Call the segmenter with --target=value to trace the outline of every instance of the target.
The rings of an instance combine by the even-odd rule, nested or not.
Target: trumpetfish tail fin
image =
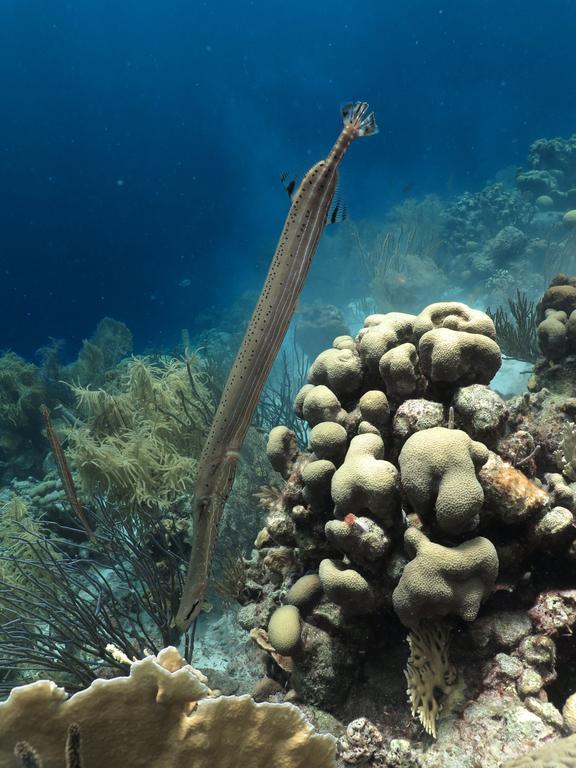
[[[344,104],[341,108],[341,114],[344,126],[354,124],[356,128],[358,136],[369,136],[377,133],[378,129],[373,112],[367,114],[368,106],[368,102],[352,102]]]

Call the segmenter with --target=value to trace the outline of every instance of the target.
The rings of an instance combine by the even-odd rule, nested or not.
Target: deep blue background
[[[529,143],[540,136],[566,135],[576,131],[576,91],[574,87],[574,39],[576,8],[575,0],[488,0],[332,2],[145,0],[2,0],[0,16],[0,347],[28,355],[51,337],[66,337],[72,350],[104,314],[126,321],[135,332],[138,347],[170,338],[209,305],[225,306],[246,288],[259,286],[289,204],[277,178],[282,170],[300,174],[327,152],[339,129],[338,107],[343,100],[368,99],[376,112],[382,133],[355,146],[343,165],[342,190],[353,218],[381,215],[402,197],[402,187],[414,184],[413,195],[478,188],[502,166],[523,162]]]

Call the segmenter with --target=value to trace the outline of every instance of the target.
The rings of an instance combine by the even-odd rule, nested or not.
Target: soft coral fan
[[[195,456],[199,450],[201,437],[210,413],[211,395],[202,377],[202,365],[199,358],[191,358],[186,362],[177,360],[155,361],[145,358],[132,358],[123,368],[115,384],[108,389],[93,390],[78,386],[73,387],[79,412],[86,419],[70,429],[68,455],[73,465],[77,468],[83,488],[91,495],[105,494],[114,502],[131,507],[165,510],[181,495],[192,492],[195,467]]]

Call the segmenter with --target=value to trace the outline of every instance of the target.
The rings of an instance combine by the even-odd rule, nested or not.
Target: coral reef
[[[576,278],[559,273],[553,279],[541,298],[538,309],[538,317],[539,323],[537,329],[539,344],[543,357],[536,363],[530,385],[530,390],[535,391],[544,387],[553,388],[556,393],[571,397],[576,396],[576,389],[574,375],[576,371]]]
[[[180,674],[177,691],[185,692],[193,672],[169,652],[134,665],[129,678],[110,683],[118,690],[148,676],[148,715],[142,695],[132,714],[149,724],[162,707],[179,709],[160,734],[151,726],[127,756],[121,749],[108,764],[151,759],[149,740],[165,765],[172,765],[192,743],[204,763],[249,760],[251,765],[370,765],[377,768],[463,768],[573,764],[576,726],[576,679],[571,636],[576,626],[576,593],[573,576],[576,553],[576,277],[576,135],[566,139],[540,139],[530,147],[527,166],[506,183],[495,183],[445,204],[435,197],[394,208],[382,230],[372,223],[347,224],[329,238],[330,259],[319,271],[325,302],[351,302],[345,316],[335,304],[314,304],[299,311],[294,346],[286,345],[259,405],[221,532],[213,587],[224,603],[239,602],[239,622],[251,635],[244,646],[218,611],[200,622],[196,649],[207,659],[210,631],[248,674],[255,705],[246,697],[210,700],[208,690],[180,700],[166,679]],[[193,354],[187,339],[183,361],[162,357],[122,359],[133,347],[125,325],[105,317],[73,363],[62,365],[56,344],[43,351],[41,368],[8,353],[0,357],[0,467],[6,487],[0,494],[4,529],[0,538],[0,604],[3,689],[48,669],[74,687],[125,667],[104,642],[107,634],[132,658],[176,640],[168,623],[182,583],[178,544],[188,545],[183,509],[193,489],[196,455],[223,383],[222,370],[247,315],[245,299],[200,340],[208,357]],[[58,440],[68,439],[67,450],[82,500],[105,496],[115,517],[111,527],[101,520],[95,531],[99,554],[78,530],[57,541],[48,536],[55,520],[68,525],[65,496],[49,461],[39,406],[50,407]],[[85,768],[100,737],[98,712],[85,721],[57,716],[57,726],[11,734],[0,742],[10,763],[62,765],[69,722]],[[506,401],[490,385],[506,357],[535,365],[526,392]],[[295,728],[287,743],[270,702],[298,701],[306,717],[340,735],[336,758],[332,739],[317,741],[291,707],[277,716]],[[34,716],[34,696],[62,697],[41,683],[14,693],[8,703],[25,702]],[[235,751],[223,756],[209,734],[219,727],[236,728]],[[441,301],[419,310],[434,292],[442,300],[449,286],[456,297],[463,288],[473,306],[494,306],[487,314],[459,302]],[[235,693],[240,684],[221,667],[213,678],[224,692]],[[179,724],[185,729],[175,757],[167,746]],[[295,757],[280,750],[295,743],[317,745]],[[168,530],[166,538],[146,522],[149,514]],[[249,559],[238,546],[248,538],[256,541]],[[100,682],[81,695],[106,698]],[[267,518],[260,532],[254,493]],[[365,323],[354,337],[347,330],[361,315]],[[251,735],[261,741],[260,755],[249,752]],[[67,637],[74,622],[81,651]],[[54,710],[82,702],[74,697]],[[266,752],[273,735],[278,752]],[[281,478],[274,486],[269,465]]]
[[[59,358],[61,344],[56,343],[39,351],[43,363],[40,367],[25,360],[11,351],[0,355],[0,477],[6,482],[16,477],[21,479],[31,475],[40,478],[43,474],[43,462],[48,448],[43,432],[44,421],[40,411],[42,405],[50,409],[70,402],[69,390],[63,385],[65,381],[94,386],[103,384],[107,373],[132,349],[132,335],[124,324],[110,318],[104,318],[89,341],[85,341],[83,348],[74,362],[64,366]]]
[[[430,542],[422,532],[415,528],[408,528],[404,538],[405,551],[412,559],[405,567],[399,582],[393,593],[394,609],[401,621],[408,627],[418,627],[422,619],[439,618],[456,614],[466,621],[472,622],[478,614],[481,604],[491,593],[494,587],[498,568],[498,557],[494,547],[487,538],[477,537],[455,547],[449,548]]]
[[[6,531],[1,541],[0,602],[0,668],[9,674],[3,688],[48,674],[73,690],[88,684],[106,671],[118,674],[123,669],[108,651],[110,641],[128,657],[141,656],[145,649],[157,650],[178,638],[171,624],[182,582],[183,548],[178,549],[178,532],[140,514],[124,515],[121,525],[116,511],[100,505],[97,531],[87,544],[85,535],[71,527],[70,522],[60,526],[34,519],[21,500],[14,497],[2,510]]]
[[[498,343],[504,355],[515,359],[533,363],[539,358],[539,352],[536,325],[536,308],[535,303],[529,300],[527,294],[517,289],[515,298],[507,298],[508,311],[501,306],[493,312],[488,308],[487,313],[493,321],[496,329]]]
[[[133,340],[131,331],[125,324],[112,318],[105,317],[98,324],[90,339],[84,340],[82,347],[75,361],[63,367],[60,373],[60,378],[80,386],[103,386],[106,378],[106,373],[112,369],[125,357],[132,352]]]
[[[383,310],[394,309],[400,311],[413,312],[433,291],[440,295],[449,286],[449,280],[440,265],[439,255],[443,245],[441,234],[441,218],[442,204],[436,196],[428,195],[421,201],[409,198],[391,210],[383,230],[375,230],[364,222],[359,226],[352,226],[356,242],[356,259],[363,267],[374,303]],[[369,302],[359,301],[356,305],[361,305],[369,312]]]
[[[347,335],[349,331],[341,311],[336,306],[328,304],[316,303],[299,308],[295,326],[295,341],[307,356],[312,359],[330,344],[336,336]]]
[[[443,706],[443,701],[449,697],[457,681],[457,672],[449,659],[449,628],[438,622],[423,622],[419,629],[411,631],[408,636],[410,654],[407,664],[406,677],[408,685],[408,692],[413,716],[417,715],[426,731],[432,736],[436,736],[436,725],[438,715]]]
[[[550,198],[554,206],[568,210],[573,207],[576,202],[576,134],[568,138],[539,139],[530,146],[528,154],[529,169],[519,169],[516,178],[517,186],[528,199],[537,199],[543,196]]]
[[[483,718],[499,695],[507,700],[519,729],[523,716],[533,718],[536,740],[562,732],[562,716],[544,693],[556,681],[558,658],[555,640],[542,633],[525,612],[509,613],[515,598],[535,607],[552,568],[562,589],[568,589],[576,530],[572,522],[575,502],[566,465],[554,457],[559,440],[541,441],[552,413],[545,394],[527,395],[505,404],[487,385],[501,363],[494,325],[487,315],[457,302],[431,304],[417,315],[394,313],[369,316],[356,338],[338,339],[312,363],[308,382],[296,397],[295,410],[311,429],[308,450],[300,451],[292,431],[280,426],[271,432],[267,453],[286,484],[268,501],[268,517],[247,567],[247,582],[259,585],[259,598],[240,609],[239,618],[246,630],[263,632],[283,663],[279,666],[269,655],[269,674],[294,689],[299,699],[339,714],[369,715],[353,707],[355,685],[375,663],[383,644],[403,635],[402,624],[410,629],[411,654],[407,671],[412,708],[430,733],[440,733],[438,750],[412,753],[405,764],[439,766],[459,718],[470,724],[476,719],[508,758],[530,746],[519,730],[508,747],[501,747],[506,735]],[[391,744],[402,733],[382,719],[383,743],[367,738],[375,765],[393,765]],[[342,744],[343,754],[364,754],[357,743],[366,727],[353,728]],[[280,574],[269,566],[281,555],[285,566]],[[497,620],[522,630],[499,630]],[[399,692],[399,680],[390,684]]]
[[[576,737],[568,737],[556,741],[541,748],[525,756],[508,761],[503,764],[503,768],[545,768],[548,766],[558,766],[558,768],[569,768],[576,763]]]
[[[509,257],[513,261],[522,255],[526,242],[522,235],[524,227],[531,219],[533,211],[531,206],[517,189],[510,189],[499,182],[488,186],[478,193],[465,193],[455,201],[446,206],[443,212],[443,224],[442,237],[446,244],[445,257],[456,259],[456,269],[462,268],[461,278],[466,282],[473,276],[477,278],[496,269],[504,263],[509,268]]]

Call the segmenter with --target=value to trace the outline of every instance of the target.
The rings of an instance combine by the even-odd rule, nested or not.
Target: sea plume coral
[[[105,494],[111,501],[129,508],[141,507],[152,510],[166,511],[179,495],[192,493],[195,468],[195,456],[199,451],[202,435],[210,415],[211,395],[202,376],[202,361],[193,356],[186,361],[142,358],[133,358],[121,369],[116,382],[107,389],[94,390],[78,386],[73,387],[79,413],[84,420],[70,429],[68,455],[79,474],[82,487],[90,496]]]

